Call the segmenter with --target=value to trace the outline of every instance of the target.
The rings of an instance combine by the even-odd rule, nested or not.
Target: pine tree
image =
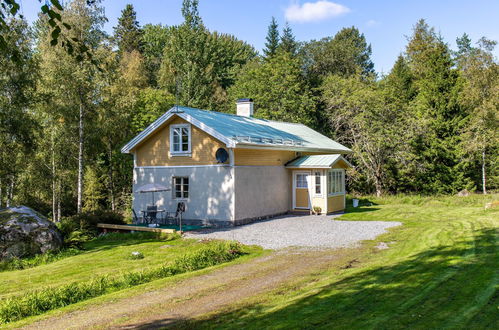
[[[297,53],[298,45],[296,41],[291,28],[288,23],[289,22],[286,22],[281,39],[281,41],[279,47],[280,50],[287,52],[294,56]]]
[[[117,45],[120,53],[136,51],[141,51],[142,47],[142,31],[139,24],[137,20],[136,13],[132,4],[127,4],[124,10],[122,10],[121,15],[118,20],[118,25],[114,29],[114,38]]]
[[[278,28],[278,24],[273,16],[270,24],[268,28],[268,32],[266,38],[265,48],[263,51],[266,58],[270,58],[274,56],[276,53],[278,49],[280,40]]]

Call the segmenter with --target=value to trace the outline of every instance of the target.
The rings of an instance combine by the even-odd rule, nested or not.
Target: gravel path
[[[217,229],[211,229],[195,232],[187,232],[185,236],[189,238],[206,239],[218,238],[217,239],[235,240],[248,245],[258,245],[268,249],[279,249],[293,246],[308,247],[336,248],[352,246],[363,240],[370,240],[385,232],[387,228],[401,225],[401,222],[369,221],[339,221],[331,220],[332,216],[304,216],[286,215],[269,220],[236,227]]]

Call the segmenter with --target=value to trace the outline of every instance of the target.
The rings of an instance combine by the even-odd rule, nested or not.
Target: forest
[[[454,194],[464,189],[485,193],[499,188],[499,63],[492,53],[497,41],[485,39],[473,40],[466,34],[456,37],[457,49],[452,49],[436,30],[423,20],[415,21],[404,52],[399,55],[391,70],[385,74],[375,73],[371,45],[357,26],[344,27],[335,34],[319,40],[297,41],[289,24],[280,25],[270,16],[264,51],[260,53],[251,45],[229,34],[208,30],[198,10],[198,0],[184,0],[182,10],[184,21],[179,25],[150,24],[138,21],[133,5],[126,5],[111,35],[103,27],[107,21],[101,1],[72,0],[65,3],[64,8],[54,8],[50,16],[43,9],[37,21],[31,25],[19,15],[12,15],[2,5],[0,80],[0,208],[11,205],[26,205],[48,215],[55,221],[77,213],[110,210],[126,214],[131,207],[133,162],[131,156],[120,153],[121,146],[175,104],[231,113],[235,112],[235,99],[249,97],[254,99],[256,118],[303,123],[352,149],[354,153],[347,157],[355,167],[348,175],[347,190],[353,194]],[[82,42],[77,49],[53,40],[57,37]],[[60,15],[68,28],[54,30],[53,15]]]

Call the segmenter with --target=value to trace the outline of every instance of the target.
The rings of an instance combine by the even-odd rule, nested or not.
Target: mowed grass
[[[195,240],[183,239],[178,239],[167,241],[156,238],[152,235],[130,234],[113,234],[110,238],[96,239],[85,244],[85,251],[80,254],[62,259],[54,262],[28,269],[0,272],[0,300],[7,297],[50,286],[58,286],[72,282],[86,281],[100,275],[107,275],[112,276],[121,273],[143,270],[164,264],[186,253],[199,250],[207,244]],[[134,250],[140,252],[144,255],[144,259],[130,259],[131,254]]]
[[[365,242],[361,248],[351,249],[346,259],[341,259],[331,265],[328,270],[295,281],[270,293],[264,294],[184,324],[185,328],[247,328],[251,329],[282,328],[373,329],[442,329],[499,329],[499,309],[498,282],[499,256],[497,243],[499,219],[499,209],[484,209],[485,202],[499,199],[499,194],[485,196],[475,195],[467,197],[416,197],[406,196],[368,199],[375,204],[355,209],[351,208],[339,220],[371,220],[400,221],[404,225],[392,229],[374,241]],[[390,248],[381,250],[375,247],[381,242],[386,242]]]

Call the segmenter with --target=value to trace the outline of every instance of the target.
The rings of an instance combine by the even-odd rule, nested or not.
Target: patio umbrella
[[[137,188],[136,192],[141,193],[147,193],[151,192],[152,194],[152,204],[154,205],[155,203],[154,192],[170,191],[171,189],[163,185],[155,183],[149,183]]]

